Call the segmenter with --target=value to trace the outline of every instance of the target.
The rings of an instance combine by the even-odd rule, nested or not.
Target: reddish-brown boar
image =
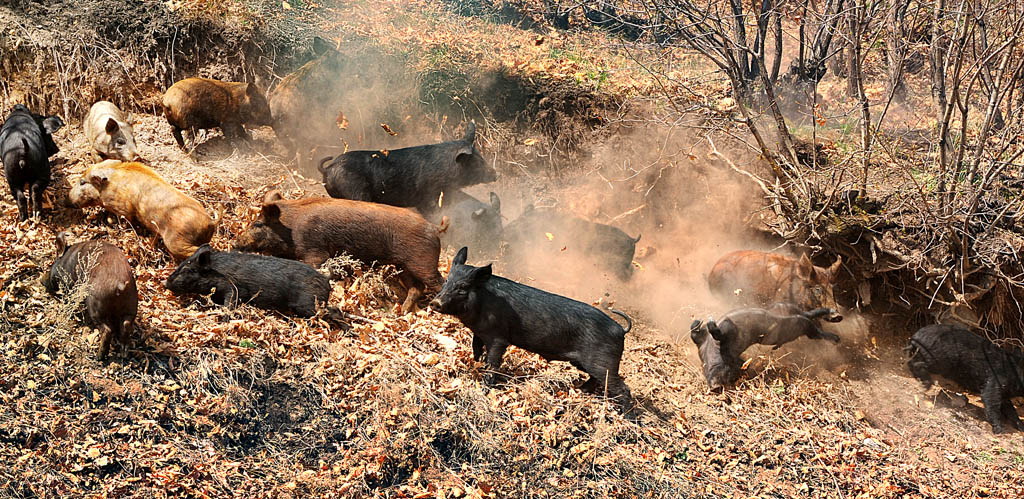
[[[78,286],[85,286],[86,293],[85,301],[88,318],[101,330],[98,356],[101,361],[107,356],[111,342],[115,337],[124,345],[130,340],[138,307],[138,296],[135,278],[128,260],[120,249],[108,243],[90,240],[67,246],[68,233],[61,233],[56,238],[57,258],[42,280],[44,287],[53,295],[60,289],[73,290]]]
[[[833,292],[833,286],[842,260],[840,256],[829,268],[815,267],[805,254],[798,259],[774,253],[749,250],[742,250],[726,254],[713,267],[708,277],[709,286],[712,293],[728,301],[747,306],[765,306],[775,302],[784,302],[794,304],[806,310],[822,307],[838,309]]]
[[[432,293],[440,289],[443,281],[437,267],[440,252],[439,227],[430,223],[413,210],[374,203],[329,198],[283,199],[278,191],[272,191],[265,196],[260,218],[236,240],[235,249],[300,260],[316,268],[325,261],[344,252],[361,261],[393,265],[400,271],[399,278],[408,291],[402,307],[403,314],[411,311],[424,292]]]
[[[84,173],[78,184],[73,186],[69,194],[69,200],[75,207],[101,206],[113,213],[137,221],[154,233],[160,235],[170,254],[179,261],[189,257],[200,246],[210,241],[215,230],[215,223],[198,202],[171,185],[148,167],[140,163],[107,160],[92,166]]]
[[[203,78],[188,78],[175,83],[165,92],[162,102],[166,119],[171,126],[174,137],[180,147],[184,148],[184,140],[181,133],[183,129],[193,131],[200,129],[221,128],[225,137],[230,139],[241,138],[250,143],[251,139],[242,124],[259,126],[272,124],[271,111],[264,95],[253,83],[229,82]]]

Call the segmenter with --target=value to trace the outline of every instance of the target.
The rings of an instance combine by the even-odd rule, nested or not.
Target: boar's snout
[[[442,305],[438,298],[435,297],[429,304],[430,309],[441,311]]]

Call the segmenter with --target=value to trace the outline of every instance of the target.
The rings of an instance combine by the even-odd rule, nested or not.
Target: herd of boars
[[[315,269],[327,260],[343,253],[364,262],[394,265],[406,293],[400,311],[407,314],[428,300],[433,311],[457,317],[472,333],[473,356],[488,366],[485,383],[496,383],[505,349],[511,344],[551,360],[567,361],[590,376],[580,388],[614,398],[627,416],[635,417],[633,398],[618,370],[632,318],[614,309],[627,326],[591,305],[494,275],[491,266],[467,265],[469,249],[487,258],[501,256],[511,262],[534,257],[552,232],[573,234],[571,244],[557,251],[588,259],[603,272],[623,282],[631,280],[637,236],[555,210],[528,207],[518,219],[503,225],[500,198],[493,192],[485,203],[461,189],[495,181],[498,176],[476,147],[476,124],[468,122],[461,139],[386,151],[350,151],[318,161],[329,198],[286,199],[276,190],[265,194],[258,218],[233,241],[233,251],[216,251],[209,246],[217,224],[202,205],[145,165],[137,152],[131,117],[108,101],[95,102],[82,124],[96,162],[71,186],[67,203],[76,207],[98,206],[137,222],[158,236],[177,267],[164,283],[174,295],[211,294],[213,302],[231,307],[244,303],[309,318],[321,312],[342,328],[348,315],[327,305],[331,281]],[[714,294],[740,307],[719,317],[693,321],[690,329],[709,389],[719,391],[734,383],[741,375],[744,351],[754,344],[779,346],[802,337],[839,343],[840,336],[823,330],[820,321],[841,322],[832,287],[840,276],[841,257],[827,268],[815,266],[809,258],[746,250],[725,254],[710,270],[707,283]],[[227,138],[252,141],[244,126],[272,125],[291,158],[304,155],[307,146],[290,127],[301,77],[318,74],[317,67],[304,67],[285,80],[269,102],[254,84],[187,78],[169,87],[163,98],[164,114],[180,147],[186,147],[182,133],[219,127]],[[999,348],[984,337],[954,325],[935,325],[922,328],[910,339],[908,368],[927,387],[936,373],[980,394],[994,433],[1006,430],[1005,421],[1024,431],[1010,397],[1024,395],[1024,354]],[[56,236],[57,257],[42,281],[49,293],[85,288],[87,317],[101,331],[98,357],[107,358],[112,341],[130,342],[138,309],[138,298],[133,271],[123,251],[105,241],[91,240],[70,244],[67,232]],[[65,124],[59,117],[38,115],[19,103],[8,114],[0,130],[0,154],[20,219],[39,218],[51,171],[49,158],[59,151],[51,135]],[[446,280],[437,269],[442,244],[458,249]]]

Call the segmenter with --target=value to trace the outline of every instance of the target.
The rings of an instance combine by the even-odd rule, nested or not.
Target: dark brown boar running
[[[805,254],[798,259],[774,253],[749,250],[742,250],[727,254],[717,261],[708,276],[708,281],[711,292],[723,300],[745,306],[765,306],[777,302],[791,303],[804,310],[822,307],[838,309],[834,296],[833,287],[842,260],[840,256],[828,269],[815,266]]]
[[[57,258],[41,282],[49,293],[54,294],[60,289],[73,290],[78,286],[85,286],[87,295],[85,300],[88,317],[101,330],[98,356],[100,360],[106,359],[112,339],[116,336],[122,344],[127,344],[130,340],[138,307],[138,294],[135,280],[130,264],[121,250],[108,243],[92,240],[67,245],[68,233],[61,233],[56,237]]]
[[[181,148],[185,147],[182,130],[190,130],[194,136],[196,129],[221,128],[225,137],[230,139],[241,138],[250,143],[251,139],[242,124],[257,126],[272,125],[272,118],[268,103],[262,92],[253,83],[227,82],[203,78],[188,78],[175,83],[165,92],[162,102],[166,119],[171,126],[175,140]]]
[[[260,217],[248,230],[236,239],[235,249],[300,260],[316,268],[329,258],[345,253],[365,263],[393,264],[400,272],[399,278],[408,291],[402,307],[403,313],[409,313],[424,293],[432,293],[440,289],[443,281],[437,267],[440,252],[439,227],[430,223],[413,210],[374,203],[327,198],[283,199],[279,191],[272,191],[265,196]]]

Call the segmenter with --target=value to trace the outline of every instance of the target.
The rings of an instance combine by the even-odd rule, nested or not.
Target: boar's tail
[[[331,161],[333,161],[334,157],[332,156],[328,156],[322,159],[321,159],[317,167],[318,171],[322,174],[325,174],[326,172],[325,164]]]
[[[611,312],[618,315],[622,317],[627,321],[627,325],[624,329],[624,334],[629,333],[632,328],[633,323],[630,317],[622,311],[613,309]]]

